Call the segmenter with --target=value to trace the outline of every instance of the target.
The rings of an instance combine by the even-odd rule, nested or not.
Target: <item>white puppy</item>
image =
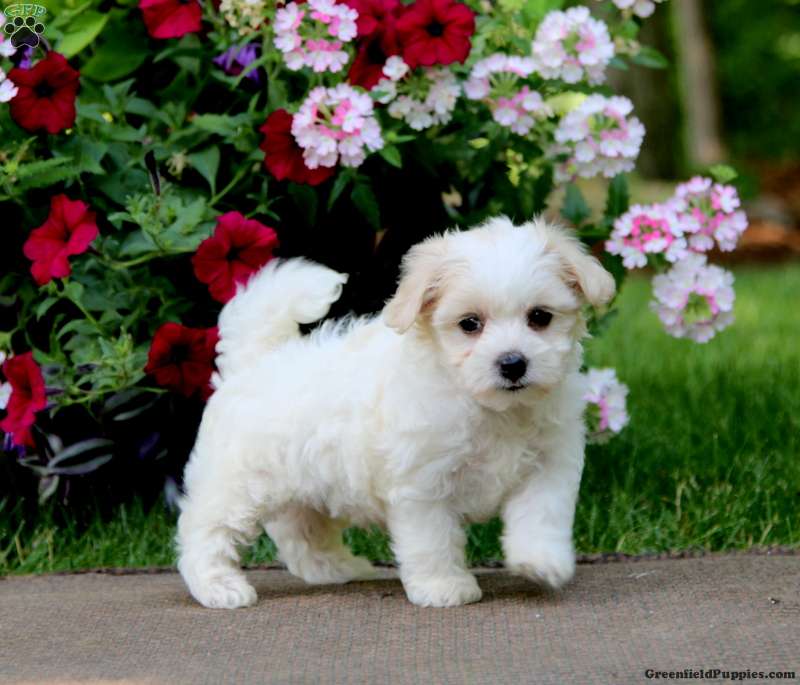
[[[341,583],[371,575],[372,566],[346,549],[341,534],[346,525],[377,523],[388,527],[407,598],[418,606],[453,606],[480,600],[481,590],[465,564],[465,522],[484,520],[500,512],[504,521],[503,549],[509,569],[556,588],[574,575],[572,523],[583,463],[584,439],[580,338],[585,334],[582,304],[605,305],[614,295],[614,279],[566,231],[537,220],[516,228],[507,218],[496,218],[473,230],[437,235],[412,248],[405,258],[399,288],[381,315],[324,324],[307,337],[300,336],[298,324],[320,320],[339,295],[346,276],[301,259],[270,263],[221,311],[217,388],[208,402],[185,476],[186,493],[178,526],[179,568],[193,596],[205,606],[232,608],[254,604],[257,595],[239,568],[238,548],[249,543],[265,527],[290,571],[310,583]]]

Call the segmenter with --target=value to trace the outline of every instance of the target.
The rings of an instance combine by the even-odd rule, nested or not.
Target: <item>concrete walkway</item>
[[[424,684],[475,683],[645,683],[647,670],[795,671],[800,680],[800,556],[784,554],[715,556],[685,559],[645,560],[580,564],[575,582],[559,594],[541,593],[526,581],[491,569],[479,573],[485,597],[480,604],[454,609],[420,609],[408,604],[392,570],[386,570],[385,579],[339,587],[309,587],[279,569],[249,572],[261,598],[256,607],[233,611],[205,610],[190,599],[177,575],[171,572],[115,575],[97,573],[0,578],[0,683],[314,683],[413,683]]]

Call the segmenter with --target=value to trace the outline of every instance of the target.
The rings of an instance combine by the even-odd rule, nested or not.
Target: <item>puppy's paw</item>
[[[527,577],[540,584],[553,589],[561,588],[573,577],[575,570],[575,555],[571,540],[548,540],[546,541],[532,541],[522,546],[518,546],[506,550],[506,567],[512,572]]]
[[[243,576],[230,574],[231,575],[220,576],[192,588],[192,594],[201,604],[208,608],[219,608],[232,609],[250,606],[257,602],[257,594],[254,588],[247,582]]]
[[[479,601],[483,595],[474,576],[466,573],[447,576],[417,577],[410,579],[404,579],[403,583],[408,598],[413,604],[424,607],[452,607]]]

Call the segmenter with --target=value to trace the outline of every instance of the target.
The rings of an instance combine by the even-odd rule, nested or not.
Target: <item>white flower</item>
[[[644,137],[645,129],[637,117],[631,115],[633,106],[630,100],[624,97],[608,97],[595,94],[589,96],[577,107],[566,114],[559,123],[555,132],[556,144],[549,151],[551,157],[567,157],[556,165],[555,175],[558,182],[570,180],[577,176],[590,178],[600,174],[610,178],[620,173],[632,170]]]
[[[2,69],[0,69],[0,102],[8,102],[16,96],[18,92],[18,88],[11,80],[6,77],[6,75]]]
[[[311,91],[293,119],[292,132],[299,146],[303,148],[304,161],[309,168],[332,167],[339,161],[344,166],[357,167],[365,160],[367,150],[374,151],[384,147],[380,127],[374,117],[373,104],[371,97],[346,84],[341,84],[333,88],[317,87]]]
[[[4,410],[7,408],[10,397],[12,393],[12,387],[10,383],[6,382],[4,383],[0,383],[0,411]]]
[[[457,79],[448,69],[441,67],[420,69],[407,79],[394,82],[394,99],[385,97],[388,93],[386,89],[387,79],[382,79],[376,87],[379,101],[385,103],[390,102],[387,111],[390,116],[403,120],[414,130],[423,130],[432,126],[447,124],[451,119],[461,89]]]
[[[629,421],[626,405],[626,399],[629,391],[627,386],[618,380],[615,370],[611,368],[594,368],[588,370],[585,375],[586,381],[586,390],[583,398],[587,403],[587,417],[589,425],[590,439],[594,442],[603,442],[613,435],[620,433]]]
[[[264,22],[266,17],[266,10],[264,0],[221,0],[219,10],[228,24],[237,30],[240,35],[247,35],[257,31]]]
[[[675,262],[687,255],[687,245],[680,223],[672,205],[666,203],[645,206],[634,205],[615,221],[611,236],[604,246],[609,253],[622,256],[624,266],[629,269],[641,268],[647,265],[647,254],[663,254],[668,261]]]
[[[552,11],[547,14],[539,26],[532,44],[532,60],[535,71],[549,79],[560,79],[568,83],[576,83],[584,79],[594,85],[601,83],[605,80],[605,70],[615,53],[613,44],[606,23],[592,17],[587,7],[579,6],[563,11]]]
[[[390,56],[385,63],[382,70],[383,74],[391,81],[398,81],[404,77],[409,71],[409,65],[399,56]]]
[[[307,66],[317,73],[341,71],[349,60],[349,53],[342,47],[355,38],[357,32],[356,21],[358,17],[357,11],[344,4],[339,4],[332,0],[310,0],[303,6],[291,1],[276,11],[274,26],[275,35],[274,44],[283,54],[286,65],[291,70],[298,70]]]
[[[614,5],[621,10],[629,10],[635,15],[642,18],[646,18],[652,15],[655,9],[655,3],[663,2],[665,0],[612,0]]]
[[[653,278],[653,291],[656,301],[651,304],[670,334],[679,338],[687,337],[699,343],[705,343],[734,320],[732,312],[735,296],[733,287],[734,275],[719,267],[707,264],[702,254],[689,254],[666,273]]]

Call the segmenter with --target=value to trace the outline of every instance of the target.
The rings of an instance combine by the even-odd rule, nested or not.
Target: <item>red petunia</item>
[[[19,446],[34,446],[32,435],[30,430],[35,421],[35,413],[45,408],[47,403],[44,380],[39,366],[34,360],[31,351],[8,359],[2,364],[2,371],[12,390],[6,409],[7,415],[0,423],[0,430],[10,435],[13,443]]]
[[[348,73],[348,82],[360,86],[368,90],[375,86],[383,76],[383,68],[388,57],[400,54],[401,50],[397,38],[396,22],[402,7],[398,0],[346,0],[346,4],[357,11],[359,16],[357,22],[358,36],[364,38],[360,42],[358,51]]]
[[[154,336],[150,348],[145,372],[154,376],[157,384],[190,397],[198,393],[205,400],[213,393],[209,380],[214,370],[215,348],[218,341],[218,328],[201,329],[191,328],[176,323],[168,322],[159,327]]]
[[[220,302],[225,303],[235,295],[237,284],[246,283],[250,277],[273,257],[273,251],[279,244],[276,232],[271,228],[234,211],[222,215],[219,219],[213,235],[201,243],[192,259],[195,274],[200,281],[207,284],[212,297]]]
[[[397,22],[397,29],[402,46],[404,60],[412,69],[418,66],[445,65],[455,62],[464,62],[469,54],[471,47],[470,39],[475,30],[475,20],[473,12],[464,4],[453,0],[417,0],[413,4],[407,7]]]
[[[265,154],[264,164],[268,171],[279,181],[288,180],[299,184],[318,185],[328,179],[334,172],[334,167],[320,167],[316,169],[310,169],[305,165],[302,148],[298,145],[291,131],[293,116],[283,109],[278,109],[271,113],[263,125],[258,130],[266,135],[259,147]]]
[[[140,0],[139,4],[147,30],[151,37],[159,39],[177,38],[189,33],[199,32],[201,28],[202,10],[200,3],[195,0]]]
[[[395,22],[402,6],[399,0],[343,0],[345,4],[358,12],[357,25],[357,37],[371,37],[376,34],[395,33]]]
[[[90,211],[87,203],[77,200],[70,200],[66,195],[60,194],[51,199],[50,213],[46,221],[40,227],[33,229],[23,247],[24,255],[33,261],[31,272],[38,285],[43,285],[55,278],[65,278],[72,271],[67,257],[83,253],[98,234],[95,212]]]
[[[51,51],[33,67],[26,69],[16,67],[9,72],[8,77],[18,88],[18,94],[10,101],[10,112],[14,121],[25,130],[32,132],[44,129],[52,135],[73,126],[76,116],[75,101],[79,85],[79,72],[71,68],[63,55]]]

